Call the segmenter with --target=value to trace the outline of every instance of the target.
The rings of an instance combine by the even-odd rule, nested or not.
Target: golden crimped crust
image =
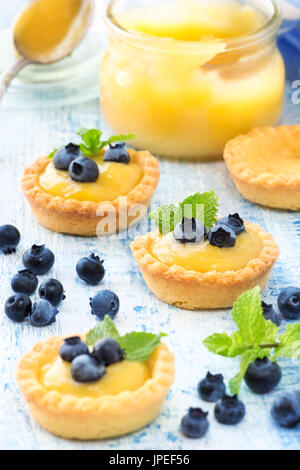
[[[246,229],[251,227],[251,230],[259,236],[263,243],[262,251],[259,257],[252,260],[242,269],[235,271],[218,272],[212,271],[205,273],[201,273],[183,268],[175,265],[170,267],[162,263],[153,257],[150,251],[152,243],[159,235],[157,231],[147,233],[146,235],[137,237],[131,244],[131,249],[134,257],[150,290],[161,300],[172,305],[182,308],[194,310],[224,308],[231,307],[240,294],[257,285],[264,287],[271,270],[279,255],[279,249],[271,234],[267,233],[258,225],[245,222]]]
[[[42,367],[57,357],[62,338],[54,336],[42,342],[37,343],[30,352],[23,356],[19,362],[16,374],[19,386],[37,422],[51,432],[63,437],[78,439],[101,439],[121,435],[143,427],[154,419],[160,410],[166,395],[174,379],[174,357],[165,344],[160,344],[150,358],[152,369],[152,377],[141,387],[135,391],[125,391],[116,396],[101,396],[97,398],[89,397],[80,398],[55,391],[49,391],[40,384],[39,375]]]
[[[300,160],[300,125],[292,126],[265,127],[254,129],[247,134],[238,136],[227,143],[224,152],[224,159],[230,173],[233,178],[237,188],[245,198],[259,204],[282,209],[300,210],[300,175],[298,172],[292,173],[286,171],[289,167],[289,150],[294,153],[290,157],[295,157],[295,148],[298,152]],[[252,157],[260,156],[268,161],[271,170],[273,166],[273,171],[262,171],[259,163],[255,169],[247,167],[247,160]],[[281,153],[282,164],[277,172],[274,171],[274,163],[278,162],[279,154]]]
[[[127,195],[127,213],[135,204],[139,204],[145,208],[134,215],[128,215],[127,223],[123,226],[121,220],[119,225],[119,198],[112,201],[98,203],[91,201],[80,201],[72,199],[67,199],[57,196],[53,196],[43,190],[39,184],[39,178],[49,161],[49,157],[42,157],[37,160],[30,166],[25,169],[21,184],[24,193],[38,221],[51,230],[58,232],[87,236],[104,235],[115,232],[115,230],[103,233],[99,229],[99,223],[104,217],[111,216],[113,221],[116,214],[116,226],[123,230],[133,223],[135,223],[144,216],[151,199],[159,180],[159,165],[158,160],[151,155],[148,151],[137,151],[129,149],[131,161],[141,166],[143,171],[143,176],[141,180]],[[99,208],[104,215],[99,215]],[[112,212],[112,205],[114,209]]]

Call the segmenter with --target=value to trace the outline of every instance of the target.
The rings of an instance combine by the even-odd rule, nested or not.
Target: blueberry
[[[28,269],[32,270],[35,274],[40,275],[46,274],[52,267],[54,263],[55,258],[53,252],[47,248],[43,245],[34,245],[30,249],[25,251],[22,258],[24,266]]]
[[[103,338],[96,342],[94,349],[92,353],[93,357],[99,361],[102,362],[107,366],[114,363],[119,362],[123,360],[124,356],[123,352],[120,347],[119,343],[115,340],[111,338]]]
[[[75,381],[83,383],[94,382],[100,379],[105,373],[105,366],[103,363],[99,363],[96,359],[91,356],[87,354],[81,354],[74,359],[71,364],[71,376]]]
[[[288,287],[283,289],[280,294],[278,298],[278,306],[281,313],[285,318],[295,320],[300,318],[300,289],[296,287]]]
[[[236,240],[236,236],[235,232],[227,225],[218,223],[209,231],[208,235],[208,239],[211,245],[216,246],[220,248],[227,247],[231,247],[235,246]]]
[[[1,226],[0,227],[0,251],[1,251],[5,254],[11,254],[15,252],[16,251],[16,247],[19,243],[20,239],[20,234],[16,227],[15,227],[11,225],[3,225]]]
[[[188,242],[193,243],[198,243],[204,240],[207,234],[204,225],[198,220],[194,218],[188,218],[184,217],[180,223],[175,226],[173,234],[175,240],[184,243]]]
[[[126,150],[125,147],[125,143],[118,143],[114,145],[110,144],[109,145],[109,149],[105,152],[104,157],[103,156],[104,161],[112,161],[120,163],[128,163],[130,162],[130,158],[129,154]]]
[[[214,375],[208,372],[205,378],[199,382],[198,387],[198,392],[201,398],[205,401],[212,402],[216,402],[222,397],[225,392],[226,388],[224,383],[222,374],[218,374]]]
[[[207,417],[208,413],[201,410],[201,408],[190,408],[187,414],[182,418],[181,425],[181,430],[183,434],[187,437],[192,438],[200,438],[204,436],[208,430],[209,424]]]
[[[81,182],[94,182],[98,179],[99,171],[98,166],[95,161],[89,158],[83,157],[79,157],[72,161],[69,167],[69,175],[74,181]]]
[[[67,362],[72,362],[75,357],[76,357],[83,354],[88,354],[89,352],[88,346],[81,340],[79,336],[75,336],[67,338],[66,338],[61,345],[59,350],[59,354],[62,359]]]
[[[235,233],[237,235],[245,231],[245,227],[244,222],[241,218],[238,213],[234,213],[236,214],[229,214],[229,216],[225,217],[222,218],[217,221],[217,225],[219,224],[223,225],[224,224],[230,227]]]
[[[37,287],[38,283],[38,281],[37,277],[32,271],[28,269],[23,269],[25,270],[18,271],[18,273],[14,275],[11,281],[11,286],[12,288],[15,292],[24,294],[28,295],[32,295],[35,291]]]
[[[47,300],[42,299],[35,303],[34,303],[30,317],[30,321],[31,325],[40,327],[49,325],[55,321],[55,318],[59,311]]]
[[[263,315],[266,321],[267,320],[271,320],[276,326],[280,326],[281,322],[281,318],[279,313],[275,311],[275,310],[272,304],[266,304],[266,303],[262,301]]]
[[[97,293],[94,297],[90,299],[91,312],[102,320],[104,319],[105,315],[109,315],[109,317],[113,319],[117,315],[119,308],[120,302],[119,304],[119,299],[117,295],[111,291],[107,290],[102,290]]]
[[[93,285],[99,284],[103,278],[105,273],[105,270],[103,266],[103,260],[93,254],[91,254],[88,258],[86,257],[82,258],[77,262],[76,269],[79,278],[83,280],[87,283]]]
[[[300,390],[294,390],[283,393],[277,396],[274,401],[271,410],[271,414],[274,419],[280,426],[284,427],[291,428],[297,425],[300,421]]]
[[[250,363],[247,369],[245,374],[244,379],[249,388],[255,393],[260,394],[268,393],[272,390],[277,386],[281,379],[281,370],[279,366],[266,357],[262,359],[258,358],[254,362]]]
[[[50,279],[45,280],[40,286],[39,291],[40,298],[43,299],[47,300],[54,306],[55,306],[59,305],[64,298],[65,298],[63,286],[62,285],[58,280],[50,278]]]
[[[242,401],[238,399],[237,395],[229,396],[224,394],[221,400],[218,401],[215,406],[214,412],[216,420],[220,423],[228,425],[232,425],[237,424],[244,418],[245,414],[245,407]]]
[[[56,169],[61,170],[68,170],[69,166],[73,160],[74,160],[79,157],[84,157],[83,153],[80,150],[80,146],[72,143],[70,143],[65,146],[57,150],[53,157],[53,162]]]
[[[5,304],[5,312],[8,317],[13,321],[20,322],[24,321],[27,316],[30,315],[32,307],[32,303],[30,299],[27,295],[21,294],[15,294],[8,298]]]

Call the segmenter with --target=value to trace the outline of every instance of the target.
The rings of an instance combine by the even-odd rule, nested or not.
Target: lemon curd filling
[[[243,268],[253,259],[258,257],[262,249],[262,241],[251,229],[247,229],[247,231],[237,236],[235,246],[230,248],[220,248],[210,245],[208,241],[197,243],[182,243],[175,241],[172,232],[159,238],[152,243],[151,252],[154,258],[169,266],[177,265],[186,269],[202,273],[213,271],[223,272],[228,271],[235,271]]]
[[[67,35],[70,28],[82,5],[82,0],[40,0],[33,3],[22,15],[15,26],[15,38],[19,48],[29,57],[34,58],[38,58],[40,54],[50,54],[62,41]]]
[[[126,31],[133,33],[133,37],[115,33],[115,29],[111,29],[110,44],[102,62],[100,77],[102,110],[111,127],[118,133],[133,132],[137,137],[132,143],[139,148],[147,148],[153,153],[164,156],[187,158],[211,158],[220,157],[228,140],[257,126],[276,124],[281,112],[284,84],[284,68],[282,59],[275,43],[275,37],[257,42],[250,41],[251,34],[265,29],[269,19],[255,7],[234,0],[220,1],[175,0],[167,3],[159,2],[134,7],[115,15],[117,23]],[[228,41],[242,38],[246,45],[242,47],[238,45],[231,49]]]
[[[90,183],[84,183],[73,181],[70,177],[67,171],[58,170],[54,167],[53,162],[49,162],[40,177],[39,183],[41,188],[48,193],[54,196],[59,196],[65,199],[73,199],[81,201],[91,201],[95,202],[112,201],[116,199],[120,196],[125,196],[141,181],[143,174],[142,168],[137,163],[131,163],[125,164],[113,162],[104,162],[103,157],[99,156],[94,158],[99,167],[99,176],[96,182]]]
[[[117,395],[124,391],[134,391],[142,387],[147,380],[151,377],[150,370],[147,362],[138,362],[125,360],[111,365],[106,368],[106,372],[104,376],[96,382],[87,384],[78,383],[72,379],[70,371],[70,364],[58,357],[55,361],[49,364],[44,365],[40,373],[39,381],[45,388],[78,397],[91,397],[95,398],[106,395]]]
[[[257,10],[251,7],[232,0],[223,1],[217,4],[212,0],[208,2],[189,0],[176,0],[174,9],[167,4],[134,7],[119,16],[118,18],[123,27],[128,30],[140,32],[160,37],[166,37],[184,41],[197,41],[210,39],[229,38],[250,33],[262,26],[265,20],[262,14]]]

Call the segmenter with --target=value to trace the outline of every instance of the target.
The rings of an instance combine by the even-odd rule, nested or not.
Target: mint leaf
[[[182,220],[182,212],[180,208],[172,204],[170,205],[163,205],[154,211],[151,212],[149,216],[154,222],[156,227],[162,235],[166,234],[174,230],[175,226]]]
[[[118,341],[121,347],[125,352],[125,359],[132,361],[137,361],[141,362],[145,361],[156,348],[160,344],[161,336],[167,336],[163,333],[156,335],[151,333],[141,332],[132,332],[120,337]]]
[[[53,158],[58,149],[59,148],[55,148],[48,156],[48,158]]]
[[[180,206],[185,217],[193,217],[201,221],[205,226],[209,230],[216,223],[218,210],[218,199],[216,195],[213,190],[209,192],[197,193],[188,197],[181,202]]]
[[[216,333],[204,339],[203,343],[209,351],[213,352],[219,355],[227,357],[230,357],[230,349],[232,345],[232,339],[225,333]]]
[[[292,324],[287,325],[285,333],[280,335],[279,337],[280,345],[275,349],[274,358],[283,357],[296,358],[300,358],[300,323],[296,323]]]
[[[101,139],[103,132],[97,129],[91,129],[81,128],[76,132],[82,139],[83,143],[80,143],[80,148],[84,155],[90,157],[97,156],[102,149],[107,145],[114,142],[123,141],[135,138],[135,135],[131,134],[125,135],[122,134],[117,136],[112,136],[108,139],[102,142]]]
[[[155,225],[159,230],[162,235],[173,231],[176,225],[181,221],[184,216],[189,218],[193,217],[201,221],[208,230],[215,224],[217,215],[218,203],[217,197],[213,191],[210,192],[198,193],[188,197],[181,202],[177,206],[173,204],[169,205],[163,205],[150,213],[149,217],[151,217]]]
[[[114,323],[107,314],[103,320],[94,328],[89,331],[86,336],[86,343],[88,346],[92,346],[99,340],[103,338],[113,338],[119,343],[121,348],[124,350],[126,359],[132,361],[137,361],[141,362],[145,361],[160,343],[161,338],[167,334],[161,333],[157,335],[151,333],[139,332],[134,332],[128,333],[123,336],[120,335]]]
[[[118,341],[120,337],[119,333],[114,323],[107,314],[103,321],[102,321],[94,328],[89,331],[86,336],[86,343],[89,347],[90,346],[94,345],[98,340],[106,337],[111,338],[112,338]]]
[[[275,349],[274,359],[279,355],[285,355],[291,358],[291,354],[300,355],[300,327],[287,328],[286,334],[280,337],[282,345],[278,345],[276,338],[278,334],[279,328],[269,320],[264,320],[261,299],[260,289],[258,286],[253,289],[243,293],[234,304],[232,310],[232,317],[239,329],[230,336],[225,333],[219,334],[214,334],[203,341],[208,350],[217,354],[227,357],[232,357],[241,356],[240,370],[229,382],[231,392],[237,394],[245,373],[250,362],[258,358],[270,357],[273,349]]]
[[[275,340],[277,334],[280,329],[269,320],[265,320],[263,316],[263,311],[261,301],[260,289],[258,286],[253,289],[243,293],[234,304],[232,311],[232,317],[238,327],[240,335],[244,343],[252,346]]]

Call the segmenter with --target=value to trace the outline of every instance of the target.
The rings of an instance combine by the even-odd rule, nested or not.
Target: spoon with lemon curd
[[[31,63],[48,64],[58,61],[70,55],[83,38],[88,28],[93,12],[94,0],[31,0],[27,4],[17,16],[14,22],[13,31],[13,39],[16,50],[18,54],[18,59],[7,71],[3,73],[0,79],[0,101],[11,81],[23,67]]]

